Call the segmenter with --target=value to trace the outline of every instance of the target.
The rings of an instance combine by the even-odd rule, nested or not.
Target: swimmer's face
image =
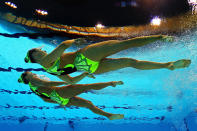
[[[31,81],[32,78],[37,77],[37,75],[33,73],[28,71],[29,72],[26,72],[25,80],[26,79],[29,81]]]
[[[30,77],[31,79],[31,74],[33,73],[30,72],[24,72],[21,76],[20,80],[19,78],[18,81],[20,83],[28,84],[29,82]],[[21,82],[22,79],[23,82]]]
[[[31,82],[33,78],[37,77],[37,75],[31,72],[27,71],[23,73],[22,73],[19,79],[18,80],[19,83],[29,84],[29,82]]]
[[[34,52],[33,52],[31,56],[33,60],[34,58],[35,62],[40,60],[42,57],[47,55],[46,51],[42,50],[38,48],[36,48]]]

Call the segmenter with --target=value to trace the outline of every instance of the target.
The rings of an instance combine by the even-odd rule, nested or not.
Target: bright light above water
[[[197,0],[188,0],[188,3],[197,3]]]
[[[192,14],[197,14],[197,0],[188,0],[189,5],[192,6]]]
[[[99,28],[104,28],[104,25],[100,24],[97,24],[96,27]]]
[[[17,8],[17,6],[13,3],[9,2],[5,2],[5,4],[13,8]]]
[[[161,19],[158,17],[156,17],[151,20],[151,25],[154,25],[159,26],[161,23]]]
[[[41,15],[48,15],[48,12],[40,9],[36,9],[36,12]]]

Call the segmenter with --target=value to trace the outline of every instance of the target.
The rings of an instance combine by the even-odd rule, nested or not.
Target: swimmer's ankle
[[[108,119],[110,120],[114,120],[123,119],[124,117],[124,115],[122,114],[113,114],[109,116]]]
[[[171,69],[173,65],[172,63],[174,62],[168,62],[164,64],[164,68],[166,68],[170,70],[173,70]]]

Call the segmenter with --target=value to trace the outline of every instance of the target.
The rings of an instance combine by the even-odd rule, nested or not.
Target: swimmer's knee
[[[90,108],[94,107],[93,103],[91,101],[87,101],[85,107]]]
[[[87,101],[88,106],[89,105],[90,105],[94,104],[90,101]]]
[[[140,61],[132,58],[130,58],[130,63],[129,61],[130,66],[134,66],[138,64]]]
[[[140,60],[132,59],[131,58],[130,67],[142,70],[144,69],[143,66],[143,65]]]

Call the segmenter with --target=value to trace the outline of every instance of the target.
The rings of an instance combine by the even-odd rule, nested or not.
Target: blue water
[[[191,59],[192,62],[189,68],[179,69],[172,71],[166,69],[150,70],[139,70],[132,68],[127,68],[99,75],[96,75],[96,79],[86,78],[79,83],[84,84],[120,80],[124,81],[124,85],[118,86],[114,88],[110,87],[97,91],[93,91],[81,94],[80,97],[90,100],[97,106],[105,111],[113,113],[121,113],[125,114],[125,119],[122,120],[110,121],[103,117],[95,114],[87,109],[74,107],[64,110],[57,105],[43,102],[39,97],[31,93],[27,85],[17,83],[17,80],[21,73],[26,69],[40,69],[41,67],[36,64],[28,64],[24,63],[24,57],[28,49],[45,45],[44,50],[50,52],[57,46],[50,43],[51,39],[45,39],[33,40],[26,38],[9,38],[0,36],[0,94],[1,98],[0,105],[0,123],[1,131],[19,131],[23,130],[36,131],[50,131],[54,130],[65,131],[74,130],[78,131],[95,130],[103,130],[108,131],[113,130],[117,131],[121,130],[130,131],[144,131],[148,130],[153,131],[174,131],[179,130],[184,131],[188,130],[193,131],[197,130],[196,124],[197,113],[195,113],[197,95],[197,78],[197,66],[196,62],[197,58],[197,31],[194,31],[179,36],[175,36],[175,42],[171,43],[163,42],[156,42],[146,46],[138,48],[134,48],[126,50],[112,56],[112,58],[125,57],[129,57],[141,60],[145,60],[159,62],[165,62],[174,61],[180,59]],[[4,22],[0,22],[0,33],[8,33],[23,32],[23,29]],[[55,81],[60,79],[41,71],[31,71],[37,74],[44,75]],[[81,48],[74,45],[74,46],[65,51],[71,52]],[[75,73],[70,76],[75,76],[80,73]]]

